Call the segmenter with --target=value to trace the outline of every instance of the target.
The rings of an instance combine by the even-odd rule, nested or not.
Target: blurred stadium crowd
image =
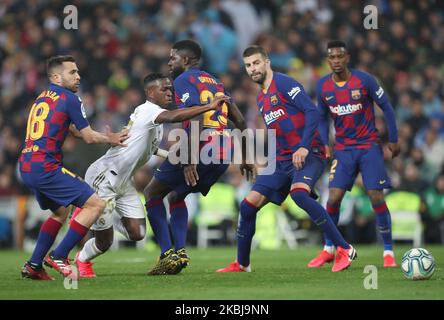
[[[422,219],[429,227],[426,231],[426,240],[444,241],[444,226],[439,232],[438,224],[444,225],[444,65],[444,1],[384,0],[369,1],[285,0],[195,0],[191,1],[171,0],[73,0],[68,2],[56,0],[2,0],[0,7],[0,196],[20,195],[29,192],[18,183],[16,175],[16,163],[24,138],[29,108],[36,96],[46,87],[45,60],[55,54],[71,54],[75,56],[82,76],[80,95],[87,110],[89,120],[95,129],[103,131],[106,124],[117,130],[125,125],[133,107],[142,102],[141,79],[152,71],[167,73],[167,61],[172,43],[185,38],[195,38],[204,50],[203,69],[218,76],[231,93],[251,128],[264,128],[255,103],[257,88],[247,77],[241,64],[241,52],[249,44],[258,43],[269,51],[273,69],[287,73],[302,83],[313,98],[316,81],[329,71],[325,59],[326,43],[333,38],[344,40],[348,45],[351,56],[351,66],[374,74],[388,94],[395,109],[402,152],[400,156],[392,161],[386,157],[395,191],[408,191],[422,197]],[[103,153],[104,149],[85,145],[70,138],[65,141],[65,166],[83,176],[90,163]],[[373,3],[378,9],[378,30],[366,30],[363,26],[363,6]],[[78,8],[78,30],[65,30],[63,9],[69,3]],[[150,178],[154,163],[135,176],[140,189]],[[236,170],[231,170],[225,180],[248,191],[249,186],[241,182]],[[356,205],[353,223],[359,226],[361,219],[372,221],[372,212],[367,217]],[[383,142],[387,141],[387,130],[380,112],[377,123]],[[327,186],[324,179],[321,190]]]

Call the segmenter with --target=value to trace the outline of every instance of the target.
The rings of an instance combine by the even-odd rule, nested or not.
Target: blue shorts
[[[81,208],[94,192],[92,188],[78,176],[61,167],[56,170],[48,172],[20,172],[22,179],[26,186],[30,188],[35,194],[40,207],[44,210],[48,209],[54,211],[62,206],[67,207],[71,204]]]
[[[167,158],[154,173],[154,177],[159,181],[167,185],[180,196],[185,196],[190,193],[200,192],[202,195],[206,196],[211,187],[228,168],[229,164],[205,164],[199,163],[197,166],[197,171],[199,178],[196,186],[188,186],[186,183],[182,165],[178,164],[172,165]]]
[[[274,173],[270,175],[258,175],[255,183],[252,188],[252,191],[256,191],[266,197],[271,202],[280,205],[287,197],[292,184],[300,182],[307,184],[312,191],[312,197],[315,197],[313,190],[316,183],[322,174],[326,165],[325,160],[311,153],[307,157],[303,169],[297,170],[293,165],[292,160],[278,161],[276,164],[276,169]]]
[[[368,149],[338,150],[334,151],[334,159],[331,167],[329,179],[329,188],[337,188],[347,190],[351,190],[357,175],[360,172],[362,176],[363,183],[366,190],[379,190],[389,188],[391,188],[391,182],[389,177],[385,168],[383,151],[380,145],[375,145]]]

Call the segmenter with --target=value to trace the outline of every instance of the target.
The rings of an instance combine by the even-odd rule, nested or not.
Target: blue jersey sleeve
[[[295,80],[290,77],[287,77],[277,82],[278,89],[288,101],[288,104],[296,108],[300,111],[304,113],[305,119],[305,126],[301,140],[300,146],[310,150],[310,147],[313,136],[314,136],[319,124],[319,113],[316,107],[310,98],[306,93],[302,85]]]
[[[365,80],[366,85],[370,96],[378,105],[382,109],[387,124],[389,137],[389,142],[394,143],[398,142],[398,135],[397,131],[396,120],[393,108],[391,104],[388,99],[388,98],[383,89],[377,82],[374,77],[370,76],[371,75],[366,75]]]
[[[81,130],[89,126],[89,122],[88,122],[84,108],[80,98],[77,96],[73,94],[68,94],[70,95],[67,95],[66,105],[66,109],[69,116],[71,120],[74,124],[77,129]]]
[[[320,115],[319,130],[322,142],[326,145],[330,144],[329,143],[329,109],[328,105],[326,105],[322,98],[322,89],[323,81],[321,80],[317,82],[316,91],[318,110]]]
[[[177,106],[179,108],[183,108],[192,106],[201,105],[199,93],[196,86],[192,85],[188,80],[183,77],[179,77],[174,80],[174,88],[176,96],[178,101]]]

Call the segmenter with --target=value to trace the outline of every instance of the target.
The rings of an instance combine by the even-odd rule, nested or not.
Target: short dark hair
[[[167,76],[160,73],[150,73],[152,74],[148,74],[143,80],[143,83],[145,90],[149,84],[157,80],[164,79],[164,78],[168,78]]]
[[[52,70],[57,67],[62,66],[63,62],[76,62],[74,57],[70,55],[60,55],[56,56],[53,56],[48,59],[46,63],[46,69],[48,77],[51,76]]]
[[[247,47],[243,52],[243,58],[248,57],[258,53],[262,55],[263,57],[268,59],[268,55],[264,48],[260,46],[256,45],[254,45]]]
[[[338,40],[332,40],[327,43],[327,50],[333,48],[344,48],[348,52],[347,47],[344,41]]]
[[[184,51],[189,58],[193,59],[200,60],[202,55],[202,50],[199,44],[192,40],[188,39],[186,40],[182,40],[175,43],[172,48],[177,50],[178,51]]]

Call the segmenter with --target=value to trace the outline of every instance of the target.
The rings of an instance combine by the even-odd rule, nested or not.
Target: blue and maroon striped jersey
[[[197,68],[190,68],[175,79],[173,84],[175,92],[175,100],[178,108],[183,108],[209,104],[216,96],[221,96],[228,95],[225,90],[224,85],[217,79],[211,75]],[[200,148],[214,140],[214,148],[219,155],[218,159],[224,159],[228,156],[226,148],[218,148],[223,146],[227,147],[231,145],[231,140],[230,135],[224,130],[227,128],[228,106],[225,102],[222,107],[218,111],[212,110],[204,113],[202,117],[202,130],[205,130],[207,139],[205,142],[200,143]],[[189,130],[190,120],[182,122],[183,128]],[[222,140],[228,140],[223,142]]]
[[[69,125],[73,122],[78,130],[82,130],[89,125],[80,98],[72,92],[67,89],[52,83],[48,89],[42,92],[36,99],[31,109],[28,119],[25,145],[21,153],[19,161],[21,171],[26,172],[47,172],[55,170],[62,165],[62,146],[69,131]]]
[[[321,119],[320,130],[323,140],[328,144],[328,113],[333,118],[336,133],[335,150],[366,149],[379,142],[379,136],[375,124],[374,101],[380,106],[384,113],[387,122],[390,142],[397,142],[397,133],[395,117],[393,110],[383,89],[378,84],[372,75],[358,70],[352,69],[350,77],[342,87],[337,84],[332,78],[332,73],[320,79],[317,85],[317,97]]]
[[[257,98],[257,102],[259,110],[262,115],[267,128],[276,130],[276,138],[277,160],[285,160],[292,159],[292,154],[300,147],[304,147],[309,150],[316,151],[323,155],[325,150],[320,138],[317,128],[319,123],[319,114],[315,106],[300,83],[285,74],[274,72],[272,81],[267,91],[260,90]]]

